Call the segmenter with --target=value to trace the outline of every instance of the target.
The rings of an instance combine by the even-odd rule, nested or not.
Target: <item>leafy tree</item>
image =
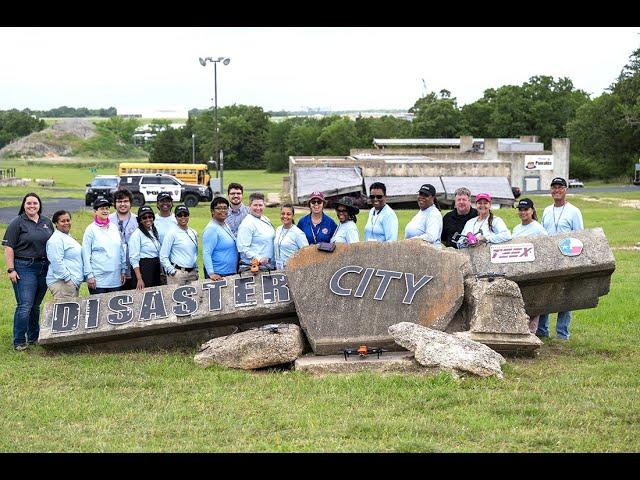
[[[351,147],[357,143],[358,139],[354,122],[347,118],[340,118],[325,126],[322,130],[320,135],[317,140],[320,147],[320,155],[331,155],[344,156],[349,155]]]
[[[570,79],[562,78],[555,80],[549,76],[533,76],[521,86],[508,85],[495,89],[486,89],[483,98],[462,108],[462,119],[461,132],[474,136],[498,138],[518,137],[522,135],[537,135],[548,149],[551,145],[551,138],[567,137],[566,123],[573,118],[578,108],[590,99],[583,90],[575,90]]]
[[[453,98],[448,90],[442,90],[437,94],[432,92],[417,100],[413,107],[408,111],[415,114],[412,131],[413,136],[420,138],[451,138],[459,136],[461,121],[461,113],[457,106],[457,102],[454,96]]]
[[[282,122],[270,122],[267,138],[267,149],[265,153],[265,161],[267,170],[271,172],[284,171],[288,169],[287,138],[293,126],[291,122],[284,121]]]
[[[153,163],[191,163],[192,159],[191,142],[191,137],[187,139],[183,128],[179,129],[170,128],[159,133],[155,138],[152,145],[150,154],[149,161]]]
[[[133,119],[125,119],[121,117],[115,116],[106,121],[100,121],[98,125],[109,130],[119,137],[122,142],[129,144],[133,143],[133,134],[140,124],[139,120]]]
[[[27,113],[19,111],[16,109],[6,111],[0,111],[0,148],[14,140],[28,135],[36,131],[39,131],[45,128],[45,121],[35,118],[31,115]]]
[[[630,57],[630,61],[623,69],[615,82],[609,87],[610,93],[605,93],[591,102],[584,105],[578,110],[574,120],[570,122],[567,127],[572,143],[571,169],[574,174],[578,174],[587,178],[595,176],[602,177],[631,176],[640,151],[640,49],[636,49]]]
[[[306,156],[317,155],[319,151],[318,138],[321,132],[321,129],[318,122],[306,122],[302,124],[295,125],[294,121],[294,125],[289,132],[287,139],[287,155]]]

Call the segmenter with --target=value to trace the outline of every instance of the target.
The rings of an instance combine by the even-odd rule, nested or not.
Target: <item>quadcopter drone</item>
[[[466,235],[462,235],[456,231],[452,237],[452,242],[456,243],[459,249],[473,247],[478,245],[478,240],[475,234],[469,231]],[[482,234],[481,230],[478,234]]]
[[[367,347],[366,345],[362,345],[355,349],[347,349],[343,350],[345,361],[347,361],[349,356],[352,355],[357,354],[360,359],[366,358],[369,354],[377,354],[377,358],[379,359],[382,353],[388,350],[383,349],[375,347]]]

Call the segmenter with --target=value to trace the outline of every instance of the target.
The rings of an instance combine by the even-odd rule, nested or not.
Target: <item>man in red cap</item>
[[[309,202],[311,213],[301,218],[297,226],[304,232],[310,245],[330,241],[337,227],[336,222],[323,212],[324,206],[324,193],[316,191],[311,194]]]

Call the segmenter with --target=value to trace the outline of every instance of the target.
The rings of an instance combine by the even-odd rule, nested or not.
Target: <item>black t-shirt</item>
[[[7,228],[2,242],[3,246],[10,246],[14,251],[14,257],[41,258],[46,258],[46,242],[54,232],[54,227],[50,219],[47,217],[40,215],[37,223],[29,219],[25,213],[12,220]]]
[[[443,228],[441,236],[441,241],[445,246],[457,248],[455,244],[451,240],[455,233],[461,233],[467,221],[478,216],[478,212],[475,208],[471,207],[470,211],[465,215],[459,215],[455,208],[443,216]]]

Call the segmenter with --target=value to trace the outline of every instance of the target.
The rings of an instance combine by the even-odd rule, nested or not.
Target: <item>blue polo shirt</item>
[[[331,239],[337,227],[337,225],[332,218],[323,213],[322,221],[317,225],[313,225],[311,218],[311,214],[302,217],[298,223],[298,228],[303,231],[310,245],[322,242],[330,242]]]

